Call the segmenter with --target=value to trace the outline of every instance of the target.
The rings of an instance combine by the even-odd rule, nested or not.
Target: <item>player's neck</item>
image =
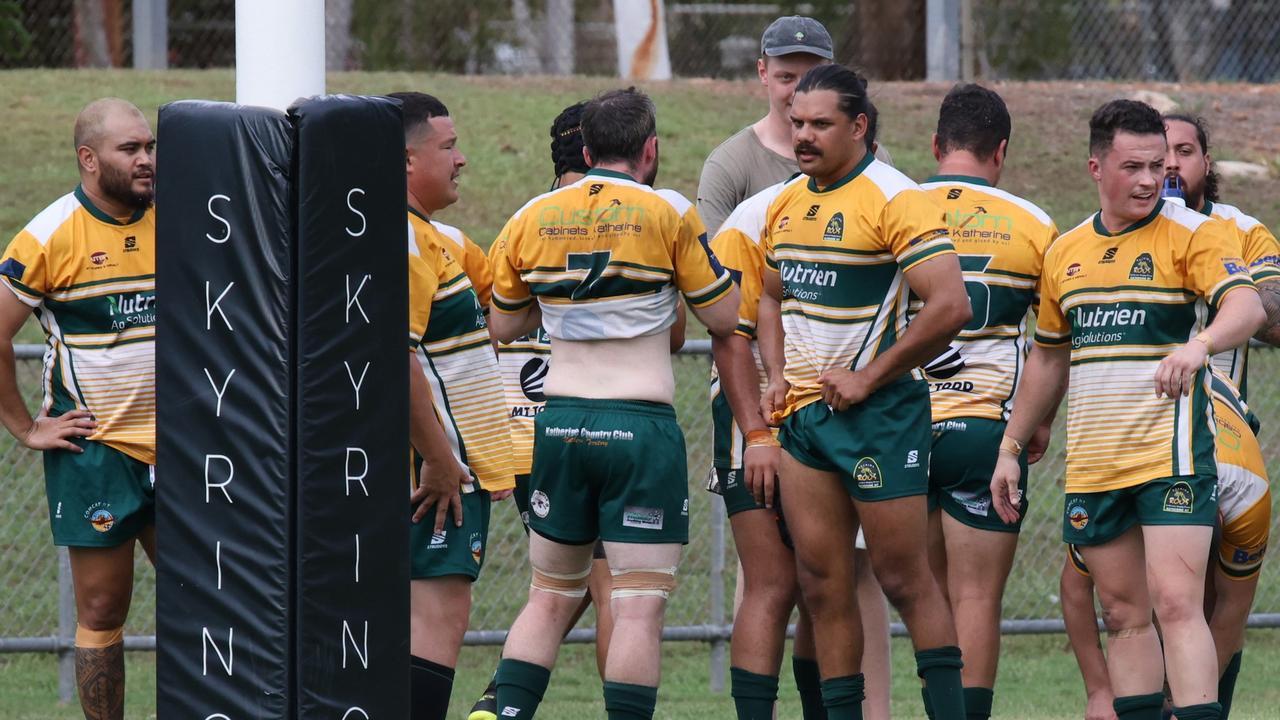
[[[122,223],[126,222],[135,215],[135,210],[123,203],[114,200],[101,193],[97,186],[91,182],[81,181],[81,188],[84,194],[98,210]]]
[[[934,175],[953,177],[958,176],[976,178],[993,187],[998,184],[1000,177],[1000,171],[989,162],[980,162],[969,153],[961,152],[950,152],[940,160]]]
[[[752,128],[757,138],[764,147],[777,154],[790,159],[794,162],[794,152],[791,137],[791,127],[789,118],[771,110],[769,114],[753,124]]]
[[[812,176],[818,188],[824,190],[845,178],[863,163],[863,161],[868,159],[868,153],[865,148],[861,148],[861,152],[856,152],[849,161],[845,163],[838,169],[828,176],[819,177],[817,176]]]
[[[430,221],[433,211],[428,210],[413,193],[409,193],[407,199],[409,208],[422,217]]]
[[[592,170],[597,170],[608,171],[625,175],[631,178],[638,183],[643,183],[638,170],[629,163],[621,161],[610,161],[608,162],[601,162],[592,166]]]
[[[1156,206],[1149,212],[1139,217],[1130,217],[1118,214],[1104,204],[1100,210],[1101,225],[1112,235],[1122,233],[1151,216],[1159,206],[1158,200]]]

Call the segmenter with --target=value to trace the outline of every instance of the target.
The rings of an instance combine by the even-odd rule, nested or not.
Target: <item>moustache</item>
[[[822,156],[822,152],[817,148],[807,143],[801,143],[794,147],[794,154],[806,153],[818,156]]]

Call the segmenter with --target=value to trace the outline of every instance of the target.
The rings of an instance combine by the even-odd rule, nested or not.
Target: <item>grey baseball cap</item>
[[[761,42],[762,55],[773,57],[794,53],[805,53],[815,55],[829,60],[833,58],[833,43],[831,37],[825,27],[815,19],[803,16],[785,16],[777,19],[765,30]]]

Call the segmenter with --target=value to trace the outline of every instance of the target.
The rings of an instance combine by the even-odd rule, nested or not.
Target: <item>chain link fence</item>
[[[711,460],[711,425],[708,398],[709,342],[692,340],[676,361],[677,392],[676,411],[686,435],[689,471],[691,533],[667,617],[666,639],[703,641],[711,644],[710,665],[713,685],[722,680],[725,646],[730,635],[736,560],[721,500],[703,489]],[[0,477],[0,497],[6,498],[6,511],[0,519],[0,652],[30,651],[59,652],[64,658],[64,691],[69,698],[72,689],[69,660],[74,630],[74,606],[67,573],[50,541],[40,456],[14,445],[5,435],[0,457],[5,472]],[[1054,632],[1062,630],[1057,582],[1064,558],[1060,521],[1064,434],[1061,413],[1049,452],[1032,470],[1029,511],[1005,597],[1004,615],[1006,632]],[[473,606],[468,643],[500,644],[527,595],[528,574],[526,538],[513,505],[505,503],[495,509],[487,558]],[[127,629],[129,648],[154,649],[154,572],[139,551],[135,579],[136,594]],[[1271,477],[1280,477],[1280,394],[1259,392],[1267,383],[1256,382],[1254,409],[1264,422],[1260,438]],[[1273,560],[1264,566],[1254,609],[1254,624],[1275,625],[1280,618],[1280,571]],[[19,356],[19,383],[32,406],[39,401],[40,349],[32,346]],[[1280,352],[1270,349],[1254,349],[1250,370],[1257,379],[1280,377]],[[569,639],[584,642],[593,638],[594,614],[590,612]],[[1273,535],[1280,529],[1280,508],[1273,507]]]
[[[754,75],[761,31],[776,16],[801,12],[824,21],[835,39],[837,58],[879,80],[920,79],[925,76],[927,43],[952,42],[961,48],[963,76],[999,79],[1130,79],[1179,82],[1209,80],[1273,82],[1280,78],[1280,3],[1270,0],[861,0],[666,2],[664,19],[673,73],[683,77],[745,78]],[[330,70],[422,70],[448,73],[617,75],[618,61],[612,0],[326,0],[327,55]],[[0,0],[0,67],[156,67],[134,57],[134,34],[149,32],[153,24],[137,25],[135,14],[167,20],[167,40],[160,52],[167,67],[226,67],[234,65],[234,0]],[[956,8],[951,26],[929,27],[926,18],[930,7]]]

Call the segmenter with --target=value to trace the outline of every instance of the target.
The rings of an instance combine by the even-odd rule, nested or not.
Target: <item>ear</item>
[[[759,80],[763,84],[767,84],[767,68],[765,59],[762,57],[757,60],[757,71]]]
[[[582,152],[583,159],[587,166],[588,167],[594,167],[595,164],[592,157],[590,150],[584,145]]]
[[[1090,175],[1096,183],[1101,181],[1101,158],[1095,156],[1091,156],[1088,161],[1087,167]]]
[[[932,154],[936,161],[941,161],[942,153],[938,140],[938,136],[936,132],[932,134],[931,144]]]
[[[993,160],[997,169],[1002,169],[1007,158],[1007,152],[1008,140],[1006,139],[1001,141],[993,155]]]
[[[853,119],[852,128],[852,137],[857,144],[865,145],[864,139],[867,133],[869,126],[869,118],[864,114],[860,114]]]
[[[96,154],[88,145],[83,145],[77,148],[77,156],[80,167],[83,172],[91,173],[96,173],[98,169]]]
[[[646,140],[642,157],[645,164],[651,164],[658,155],[658,138],[656,134]]]

